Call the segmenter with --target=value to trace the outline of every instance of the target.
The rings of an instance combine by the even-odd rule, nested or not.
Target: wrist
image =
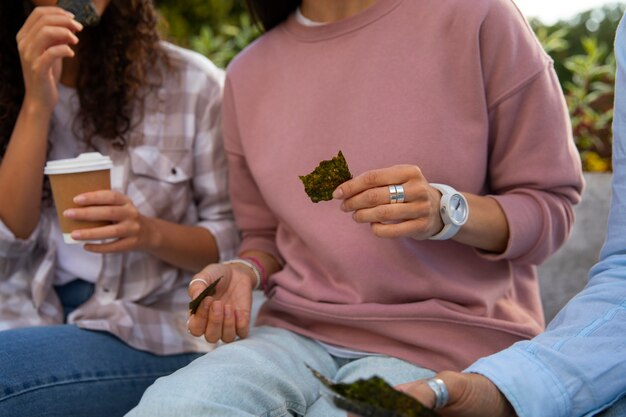
[[[44,103],[39,100],[31,98],[25,95],[21,108],[21,112],[27,117],[32,117],[36,118],[41,121],[42,118],[51,118],[54,107],[54,104],[50,105],[51,104]]]
[[[164,239],[159,228],[156,224],[156,219],[144,216],[140,214],[139,217],[139,222],[143,225],[142,229],[145,231],[143,240],[145,248],[148,252],[153,252],[158,250],[163,247],[163,243]]]
[[[251,284],[252,290],[260,289],[262,281],[262,273],[258,266],[256,265],[248,259],[244,258],[235,258],[228,261],[223,262],[224,265],[229,265],[245,273],[249,277]]]

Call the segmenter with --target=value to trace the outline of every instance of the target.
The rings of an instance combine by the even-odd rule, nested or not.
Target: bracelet
[[[260,273],[261,278],[260,283],[260,289],[265,289],[266,284],[267,280],[267,274],[265,269],[262,263],[257,257],[246,255],[247,256],[242,256],[240,259],[248,260],[254,264],[255,265],[256,265]]]
[[[226,265],[227,264],[234,264],[236,263],[244,265],[250,268],[253,272],[255,276],[255,285],[253,289],[255,290],[260,288],[261,282],[261,273],[256,265],[247,260],[239,258],[236,258],[231,260],[223,262],[222,264]]]

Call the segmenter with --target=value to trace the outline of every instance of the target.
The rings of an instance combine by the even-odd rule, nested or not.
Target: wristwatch
[[[430,183],[431,186],[441,192],[442,196],[440,202],[440,215],[444,225],[442,230],[428,239],[432,240],[446,240],[453,237],[467,221],[469,213],[469,209],[467,201],[463,195],[450,186],[442,184]]]

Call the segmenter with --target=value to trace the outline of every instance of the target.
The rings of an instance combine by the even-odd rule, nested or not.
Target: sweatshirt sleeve
[[[246,159],[253,156],[246,155],[241,142],[240,133],[237,118],[233,87],[230,80],[227,76],[224,94],[223,115],[223,128],[226,152],[228,157],[229,173],[229,186],[231,199],[237,225],[242,234],[242,243],[239,249],[240,253],[247,250],[259,250],[270,254],[282,264],[282,259],[276,245],[276,231],[278,222],[264,200],[253,177]]]
[[[624,351],[626,328],[626,105],[626,38],[624,32],[626,23],[623,19],[618,30],[615,48],[617,64],[613,129],[613,164],[614,168],[611,210],[609,216],[607,239],[601,253],[600,261],[591,269],[589,283],[584,290],[570,301],[549,325],[544,333],[529,341],[520,342],[501,352],[480,360],[465,371],[482,374],[492,380],[509,400],[520,417],[539,417],[548,416],[561,417],[592,415],[610,405],[626,392],[626,355]]]
[[[560,85],[550,59],[543,50],[521,14],[510,1],[495,1],[481,28],[481,52],[489,120],[489,194],[500,204],[508,221],[510,236],[505,252],[498,255],[484,255],[494,259],[507,259],[526,264],[539,264],[560,247],[569,236],[574,218],[572,205],[579,202],[583,181],[580,159],[573,140],[568,111]]]

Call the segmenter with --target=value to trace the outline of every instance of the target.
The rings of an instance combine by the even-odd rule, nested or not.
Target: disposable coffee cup
[[[112,162],[110,158],[97,152],[79,154],[76,158],[48,161],[43,172],[49,177],[58,219],[63,236],[64,242],[69,244],[86,243],[82,241],[77,241],[71,238],[71,232],[75,230],[105,226],[111,223],[104,221],[80,221],[64,217],[63,212],[68,209],[80,207],[73,202],[74,197],[86,192],[110,189],[110,173],[112,166]]]

